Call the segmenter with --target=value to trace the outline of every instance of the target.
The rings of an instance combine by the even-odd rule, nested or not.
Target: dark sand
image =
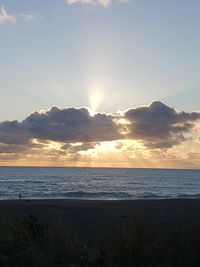
[[[0,201],[0,218],[2,219],[8,216],[14,217],[16,216],[22,218],[25,216],[32,215],[36,217],[39,221],[43,220],[51,227],[58,225],[64,225],[71,228],[83,241],[91,243],[97,239],[98,237],[116,227],[121,227],[129,222],[130,218],[138,218],[143,221],[157,225],[161,229],[167,229],[170,227],[178,227],[182,225],[200,222],[200,199],[176,199],[172,200],[147,200],[115,201],[100,201],[78,200],[32,200],[28,202],[26,200]]]

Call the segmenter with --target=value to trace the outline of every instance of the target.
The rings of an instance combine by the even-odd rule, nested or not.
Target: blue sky
[[[7,21],[0,23],[0,96],[0,121],[15,119],[21,120],[35,110],[47,109],[55,105],[61,107],[69,107],[90,106],[90,96],[92,91],[100,91],[101,101],[98,107],[98,111],[112,112],[146,104],[155,100],[160,100],[180,110],[199,110],[200,89],[200,55],[199,51],[200,43],[200,1],[170,0],[166,1],[156,0],[129,0],[128,4],[114,1],[107,7],[99,5],[68,4],[63,0],[0,0],[0,7],[4,8],[7,14],[15,18],[15,22]]]

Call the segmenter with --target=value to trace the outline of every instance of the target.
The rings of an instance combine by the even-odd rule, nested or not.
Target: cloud
[[[90,115],[88,109],[84,108],[77,109],[75,108],[60,109],[54,106],[52,109],[43,113],[36,112],[32,114],[23,121],[23,123],[33,136],[38,139],[46,139],[54,141],[63,142],[88,142],[109,141],[120,138],[117,125],[113,121],[112,115],[109,115],[98,113],[93,116]]]
[[[20,19],[24,22],[30,23],[31,22],[37,18],[35,17],[39,18],[37,17],[41,18],[42,17],[38,14],[24,13],[16,14],[15,16],[13,15],[8,14],[5,8],[5,7],[2,6],[0,9],[0,23],[10,23],[14,24],[18,21],[16,20],[20,20]]]
[[[30,22],[34,20],[35,19],[35,15],[31,14],[29,14],[21,13],[20,15],[21,17],[24,21],[29,23]]]
[[[83,143],[80,143],[73,145],[69,143],[65,144],[66,145],[61,146],[61,150],[64,151],[66,151],[68,153],[72,153],[72,154],[82,151],[87,151],[87,150],[95,148],[95,146],[99,143],[95,142],[87,142]]]
[[[112,0],[64,0],[67,2],[65,3],[71,4],[75,4],[90,5],[98,5],[106,8],[110,6],[112,4]],[[128,2],[128,0],[119,0],[116,2],[122,3],[120,4],[124,4]]]
[[[81,156],[81,152],[86,152],[90,150],[92,150],[100,143],[96,142],[86,142],[82,143],[67,143],[65,144],[63,143],[59,145],[61,146],[53,149],[51,149],[51,154],[52,152],[58,155],[63,156],[68,158],[71,157],[76,158],[74,157],[79,157]],[[49,155],[48,143],[46,149],[48,150],[46,150]],[[43,145],[45,144],[41,144],[39,145]]]
[[[23,121],[22,122],[14,121],[7,121],[0,123],[0,143],[7,144],[29,144],[32,139],[47,140],[58,142],[95,142],[116,140],[121,138],[121,135],[119,134],[118,125],[115,124],[111,115],[109,115],[98,113],[93,116],[90,115],[88,109],[84,108],[77,109],[73,108],[60,109],[56,107],[54,107],[49,110],[41,113],[39,112],[34,112]]]
[[[38,144],[30,143],[28,144],[0,144],[0,154],[14,154],[18,153],[16,154],[25,153],[23,152],[28,151],[32,149],[38,149],[43,148],[45,147],[41,144]]]
[[[187,134],[189,134],[194,127],[196,121],[200,120],[200,113],[196,112],[189,113],[183,112],[179,112],[172,108],[159,101],[156,101],[147,106],[130,109],[124,113],[125,119],[127,119],[130,124],[127,126],[129,132],[127,136],[128,138],[141,141],[147,146],[151,148],[169,148],[182,142],[187,140]]]
[[[5,9],[3,5],[0,10],[0,23],[12,23],[12,24],[16,23],[16,17],[7,13],[6,9]]]
[[[50,161],[56,158],[62,160],[69,157],[78,160],[85,155],[92,155],[96,148],[101,147],[101,142],[118,141],[119,145],[115,147],[115,153],[123,153],[124,156],[130,160],[136,159],[141,152],[143,156],[148,158],[149,151],[154,151],[159,150],[165,152],[166,148],[170,148],[174,147],[180,149],[182,143],[188,145],[187,151],[189,151],[190,142],[197,143],[197,132],[194,132],[195,127],[200,119],[200,113],[196,112],[179,112],[159,101],[156,101],[147,106],[132,108],[122,113],[111,114],[97,113],[93,116],[89,113],[89,109],[85,108],[64,108],[52,107],[51,109],[41,112],[35,112],[26,117],[22,122],[16,120],[10,121],[4,121],[0,123],[0,158],[9,158],[8,154],[16,154],[17,159],[33,157],[39,158],[43,155],[44,160],[48,156]],[[112,149],[110,153],[114,153]]]
[[[31,134],[30,132],[24,124],[25,123],[19,123],[19,122],[15,120],[16,121],[5,121],[0,123],[0,143],[4,144],[13,145],[18,145],[27,144],[29,143],[31,138]]]

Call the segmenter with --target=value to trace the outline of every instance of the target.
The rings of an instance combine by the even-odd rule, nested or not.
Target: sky
[[[185,168],[200,168],[200,52],[200,0],[172,0],[165,1],[157,0],[25,0],[0,0],[0,165],[69,166]]]

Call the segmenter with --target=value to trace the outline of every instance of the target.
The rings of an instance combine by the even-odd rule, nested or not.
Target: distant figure
[[[19,194],[19,200],[21,200],[22,196],[23,195]]]

